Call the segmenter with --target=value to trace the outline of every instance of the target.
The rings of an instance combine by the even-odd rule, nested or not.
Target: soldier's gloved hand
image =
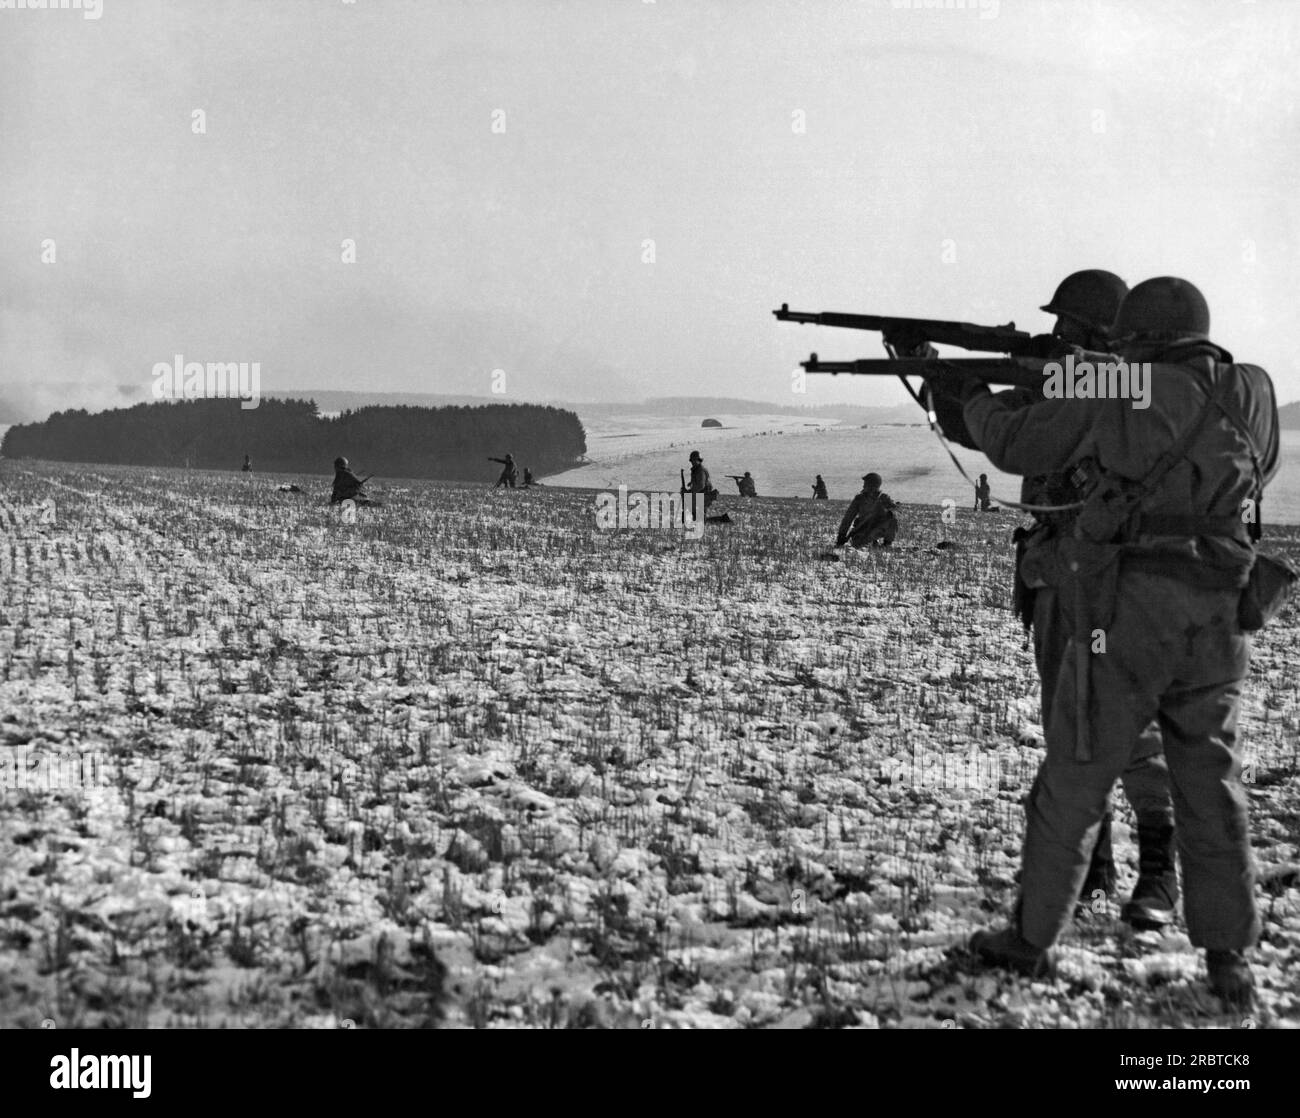
[[[940,429],[949,440],[969,449],[980,450],[966,426],[963,413],[963,403],[952,396],[935,393],[931,397],[931,406],[933,407],[936,421]]]
[[[1016,353],[1020,357],[1035,357],[1047,360],[1063,357],[1071,352],[1074,347],[1052,334],[1040,334],[1032,337],[1028,346],[1024,352]]]

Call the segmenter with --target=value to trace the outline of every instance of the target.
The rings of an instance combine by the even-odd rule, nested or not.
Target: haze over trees
[[[441,407],[387,406],[365,407],[333,417],[320,416],[314,401],[263,399],[256,409],[243,409],[237,399],[154,403],[90,414],[83,410],[60,411],[42,422],[17,425],[7,430],[0,451],[6,457],[135,465],[238,469],[245,454],[250,455],[256,472],[329,472],[334,457],[345,456],[359,469],[382,476],[460,480],[492,480],[500,469],[486,458],[512,452],[516,461],[540,475],[574,467],[586,452],[585,432],[576,414],[559,408],[528,404]]]

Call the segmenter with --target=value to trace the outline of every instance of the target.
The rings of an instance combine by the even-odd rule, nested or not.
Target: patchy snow
[[[670,532],[596,532],[590,496],[553,490],[511,493],[420,484],[346,526],[317,498],[226,475],[1,463],[7,503],[57,502],[54,525],[8,515],[0,542],[0,750],[25,764],[29,787],[0,789],[0,1020],[20,1024],[389,1026],[438,1022],[486,1027],[849,1027],[1237,1025],[1204,989],[1202,960],[1183,934],[1133,935],[1118,920],[1118,903],[1082,914],[1064,938],[1056,980],[1032,983],[976,967],[961,947],[974,929],[1003,917],[1014,895],[1025,793],[1041,755],[1036,675],[1008,610],[1011,517],[965,513],[949,528],[932,508],[908,508],[896,548],[821,563],[843,505],[724,501],[734,520],[694,543]],[[1296,1024],[1300,905],[1296,794],[1295,607],[1259,637],[1243,712],[1266,937],[1253,956],[1264,1023]],[[1117,797],[1121,891],[1131,887],[1137,864],[1127,805]],[[1297,533],[1280,531],[1275,546],[1300,553]]]

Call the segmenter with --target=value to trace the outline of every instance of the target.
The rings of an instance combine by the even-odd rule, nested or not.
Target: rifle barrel
[[[821,361],[814,353],[810,359],[800,364],[808,373],[840,374],[874,376],[913,376],[928,377],[946,367],[967,373],[990,384],[1034,388],[1041,388],[1044,382],[1042,366],[1009,359],[922,359],[918,358],[886,359],[862,359],[846,361]]]
[[[1032,335],[1016,329],[1014,322],[1001,326],[988,326],[963,322],[829,312],[811,312],[791,311],[786,303],[772,313],[780,321],[880,332],[897,343],[909,346],[927,342],[950,345],[968,350],[1014,354],[1032,355],[1037,348]]]

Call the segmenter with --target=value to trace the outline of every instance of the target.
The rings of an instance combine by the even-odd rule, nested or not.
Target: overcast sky
[[[886,382],[814,379],[804,397],[791,394],[791,369],[814,348],[824,357],[877,356],[877,336],[776,324],[775,305],[1051,326],[1039,308],[1067,272],[1103,266],[1130,281],[1181,274],[1208,295],[1216,341],[1272,372],[1282,402],[1300,397],[1291,336],[1300,284],[1297,258],[1299,5],[1289,0],[971,3],[971,10],[914,10],[891,0],[852,3],[677,0],[212,0],[103,0],[102,12],[0,10],[0,398],[29,407],[106,406],[117,384],[145,396],[156,361],[260,361],[264,394],[293,386],[487,394],[502,368],[507,399],[616,399],[668,394],[732,395],[786,402],[898,403],[904,395]],[[356,241],[356,264],[342,262],[344,239]],[[56,263],[41,262],[44,241],[55,242]]]

